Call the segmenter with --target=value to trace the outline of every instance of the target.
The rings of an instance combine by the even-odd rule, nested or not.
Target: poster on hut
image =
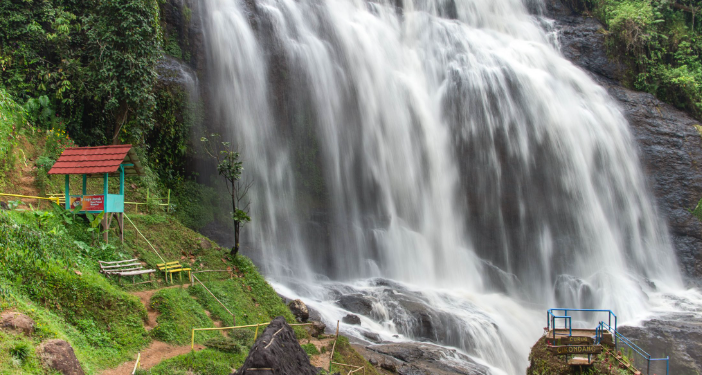
[[[75,209],[76,207],[81,206],[81,211],[104,211],[104,195],[84,195],[86,196],[71,197],[70,206],[71,209]]]

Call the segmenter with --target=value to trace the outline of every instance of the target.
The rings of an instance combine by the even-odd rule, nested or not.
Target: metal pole
[[[70,209],[70,193],[69,189],[70,187],[69,180],[69,176],[67,173],[65,176],[65,209],[68,210]]]

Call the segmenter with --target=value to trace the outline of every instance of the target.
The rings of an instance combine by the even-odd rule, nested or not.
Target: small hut
[[[104,213],[102,224],[104,231],[104,240],[108,241],[107,230],[110,226],[112,218],[116,215],[119,227],[120,238],[123,242],[124,228],[123,216],[124,212],[124,193],[125,175],[144,175],[143,169],[131,144],[119,145],[88,147],[66,148],[48,173],[55,175],[65,175],[65,209],[72,210],[80,206],[78,213]],[[102,194],[87,194],[87,178],[103,178],[103,185]],[[82,175],[82,195],[71,195],[69,175]],[[119,194],[109,194],[108,189],[109,177],[119,177]]]

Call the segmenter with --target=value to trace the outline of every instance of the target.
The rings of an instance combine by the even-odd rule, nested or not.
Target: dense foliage
[[[160,55],[160,30],[158,4],[156,0],[13,0],[0,2],[0,82],[19,101],[26,102],[36,126],[65,126],[73,138],[80,144],[101,144],[141,139],[153,125],[155,64]]]
[[[610,55],[627,66],[626,84],[634,88],[654,94],[660,99],[690,112],[698,118],[702,118],[702,39],[702,24],[699,12],[702,8],[702,0],[579,0],[574,3],[580,10],[589,11],[607,26],[608,47]]]

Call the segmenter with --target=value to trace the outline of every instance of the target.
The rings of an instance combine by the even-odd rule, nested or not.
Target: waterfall
[[[253,221],[243,231],[245,253],[256,257],[265,274],[279,289],[301,297],[331,319],[346,313],[335,302],[342,294],[359,293],[373,303],[372,313],[363,317],[363,325],[383,333],[383,338],[424,339],[458,348],[493,367],[495,372],[524,373],[529,348],[541,332],[545,307],[611,308],[623,319],[635,319],[649,310],[653,294],[683,287],[666,228],[658,217],[646,184],[627,123],[616,103],[582,71],[561,56],[552,22],[540,15],[540,1],[500,0],[206,0],[204,18],[210,65],[213,117],[243,153],[246,171],[256,182],[251,194]],[[425,305],[429,322],[417,320],[410,306]]]

